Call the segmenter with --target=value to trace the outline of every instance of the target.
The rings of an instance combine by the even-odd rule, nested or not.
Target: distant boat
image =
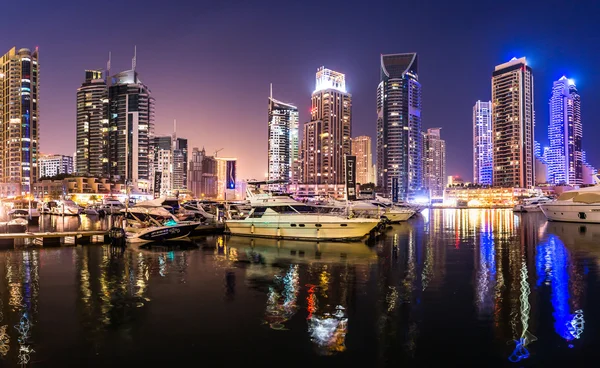
[[[513,212],[540,212],[542,211],[540,207],[541,204],[552,202],[553,200],[552,198],[545,196],[537,196],[539,197],[525,198],[518,204],[513,207]]]

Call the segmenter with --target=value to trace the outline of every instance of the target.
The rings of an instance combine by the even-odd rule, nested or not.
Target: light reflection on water
[[[0,360],[9,365],[63,365],[97,366],[135,364],[176,364],[194,359],[199,351],[205,359],[218,358],[224,366],[263,358],[283,359],[293,353],[295,364],[365,364],[381,366],[414,365],[538,366],[566,359],[578,363],[594,355],[598,339],[593,323],[600,312],[597,290],[600,259],[600,225],[547,223],[541,214],[515,214],[507,210],[432,210],[406,223],[395,225],[375,243],[319,243],[231,237],[207,237],[170,244],[130,248],[123,252],[104,246],[87,246],[52,248],[22,248],[0,252]],[[54,217],[42,222],[39,227],[96,228],[107,225],[84,219]]]

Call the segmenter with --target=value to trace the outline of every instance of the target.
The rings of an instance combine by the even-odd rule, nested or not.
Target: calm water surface
[[[600,226],[546,222],[542,214],[517,215],[508,210],[434,210],[392,228],[375,243],[311,243],[230,237],[199,238],[169,247],[130,248],[121,253],[103,245],[50,248],[30,247],[0,251],[0,366],[96,367],[155,366],[233,366],[238,364],[296,366],[409,366],[428,367],[471,366],[484,367],[575,366],[598,365],[600,313],[598,269],[600,257]],[[87,219],[67,218],[68,227],[93,229],[103,225]]]

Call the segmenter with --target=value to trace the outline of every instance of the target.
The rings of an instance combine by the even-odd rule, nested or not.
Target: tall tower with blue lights
[[[473,108],[473,163],[474,183],[482,185],[492,185],[493,160],[492,135],[492,105],[491,101],[477,101]]]
[[[548,131],[549,149],[547,158],[550,183],[556,184],[579,185],[583,184],[582,128],[581,119],[581,100],[573,80],[564,76],[554,82],[550,99],[550,119]]]

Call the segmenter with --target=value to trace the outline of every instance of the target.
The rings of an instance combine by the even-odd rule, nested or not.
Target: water
[[[542,214],[517,215],[508,210],[434,210],[391,229],[376,243],[307,243],[231,237],[206,237],[168,247],[130,248],[123,252],[97,245],[72,247],[11,249],[0,252],[0,366],[99,367],[205,365],[211,366],[256,365],[306,366],[407,366],[430,367],[463,366],[492,367],[510,366],[519,367],[594,364],[598,356],[600,304],[599,296],[600,226],[546,222]]]

